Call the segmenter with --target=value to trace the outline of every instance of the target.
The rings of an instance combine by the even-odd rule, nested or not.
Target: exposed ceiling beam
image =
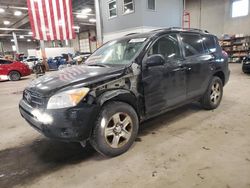
[[[95,25],[97,24],[93,23],[89,23],[83,22],[81,23],[77,23],[81,25],[96,26]]]
[[[10,28],[19,28],[28,23],[29,23],[29,19],[28,15],[25,15],[23,18],[12,25],[11,24]],[[2,34],[6,34],[11,33],[9,32],[13,30],[4,30],[6,31]],[[29,31],[31,30],[26,30]]]
[[[0,8],[9,9],[23,10],[28,10],[28,8],[26,7],[10,6],[4,6],[0,5]]]
[[[14,35],[10,34],[0,34],[0,37],[12,37]],[[32,37],[32,35],[24,35],[18,34],[20,35],[17,34],[16,36],[21,36],[28,37]]]
[[[32,31],[29,29],[24,29],[10,28],[0,28],[0,31]]]

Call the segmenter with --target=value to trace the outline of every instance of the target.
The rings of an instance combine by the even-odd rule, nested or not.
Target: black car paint
[[[61,90],[62,89],[67,89],[72,86],[75,87],[83,87],[87,85],[94,84],[92,83],[108,80],[117,77],[123,74],[124,70],[124,66],[118,67],[110,67],[106,68],[106,67],[91,66],[81,65],[82,66],[77,66],[68,68],[57,72],[53,72],[52,74],[46,74],[46,75],[35,80],[34,80],[28,88],[28,90],[34,90],[44,96],[50,96],[56,92]]]
[[[164,35],[171,33],[177,34],[179,39],[179,43],[181,43],[178,31],[170,31],[168,30],[147,34],[148,39],[146,44],[131,64],[126,66],[122,65],[114,67],[114,66],[101,67],[97,66],[82,66],[75,68],[64,69],[60,72],[41,77],[33,82],[26,90],[29,91],[34,91],[42,95],[44,102],[42,107],[38,108],[56,117],[53,125],[49,125],[38,123],[36,119],[31,113],[32,109],[37,108],[30,105],[23,98],[19,104],[21,114],[30,124],[45,135],[49,137],[66,141],[82,141],[88,139],[90,136],[98,114],[103,104],[111,100],[116,101],[116,100],[126,102],[135,108],[141,121],[148,119],[185,104],[197,99],[206,91],[209,82],[215,74],[224,75],[224,85],[228,80],[230,71],[228,70],[227,61],[220,52],[216,53],[208,53],[187,58],[183,55],[183,49],[180,49],[183,58],[169,62],[161,66],[149,67],[146,66],[147,52],[156,39]],[[86,87],[91,89],[87,97],[75,107],[57,110],[46,110],[46,104],[51,96],[58,92],[74,88]],[[145,36],[145,34],[140,35],[135,35],[136,37]],[[221,59],[225,60],[222,63]]]
[[[243,59],[242,70],[244,73],[250,73],[250,56],[248,56]]]

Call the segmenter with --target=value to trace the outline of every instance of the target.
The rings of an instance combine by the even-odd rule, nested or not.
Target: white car
[[[27,64],[32,71],[33,66],[41,59],[34,57],[29,57],[23,61],[23,63]]]

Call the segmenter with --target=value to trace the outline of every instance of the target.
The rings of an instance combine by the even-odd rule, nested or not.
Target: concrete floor
[[[24,79],[18,82],[0,82],[0,88],[0,184],[0,188],[19,187],[45,187],[49,185],[54,188],[71,187],[139,187],[148,188],[157,187],[186,188],[195,187],[210,188],[214,187],[223,188],[250,188],[250,85],[250,76],[242,74],[240,64],[230,64],[232,73],[230,81],[224,90],[224,97],[219,109],[212,111],[206,111],[200,108],[199,104],[191,104],[168,113],[143,124],[136,142],[128,152],[116,158],[104,158],[90,148],[83,149],[78,143],[62,143],[45,138],[28,125],[20,116],[18,110],[18,102],[21,97],[21,92],[31,79]]]

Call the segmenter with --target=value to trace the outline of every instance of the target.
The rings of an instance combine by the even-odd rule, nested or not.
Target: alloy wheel
[[[216,105],[219,103],[221,96],[221,91],[220,84],[217,82],[215,82],[212,86],[211,90],[210,99],[213,104]]]
[[[119,148],[123,146],[128,142],[130,138],[132,133],[133,125],[131,117],[127,114],[123,113],[117,113],[113,115],[107,123],[105,127],[105,138],[107,143],[113,148]]]

